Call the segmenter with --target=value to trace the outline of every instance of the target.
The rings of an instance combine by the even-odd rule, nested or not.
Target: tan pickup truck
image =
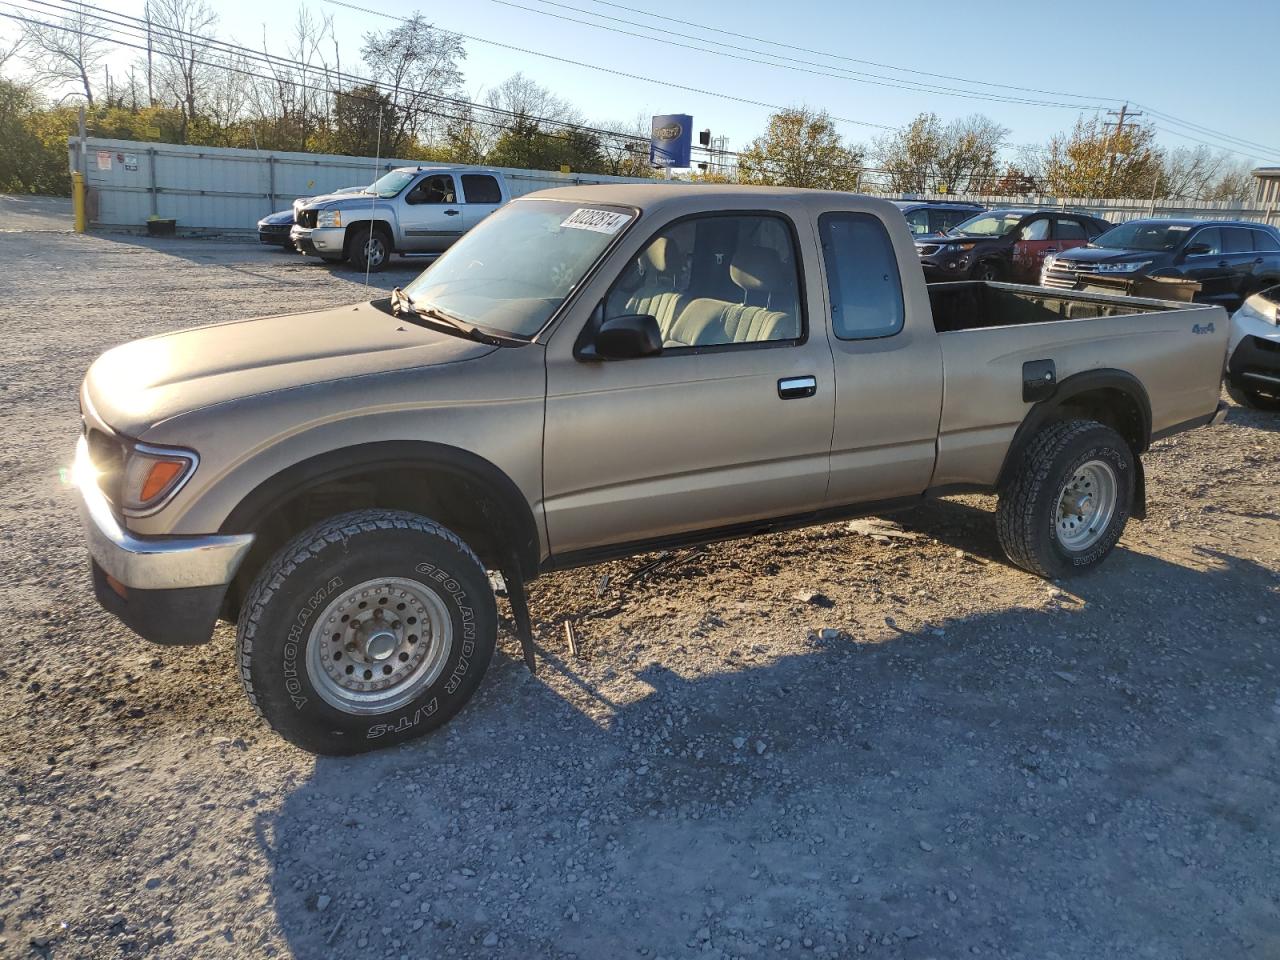
[[[891,203],[852,195],[779,189],[626,185],[556,190],[514,201],[486,219],[401,292],[357,306],[203,326],[113,348],[91,366],[81,392],[83,423],[75,470],[98,600],[142,636],[160,643],[203,643],[219,618],[238,622],[238,662],[250,700],[281,736],[318,753],[353,753],[418,736],[450,719],[476,690],[494,650],[498,623],[489,571],[501,572],[526,658],[534,652],[523,584],[540,573],[678,544],[722,539],[889,510],[954,492],[997,491],[999,535],[1012,562],[1047,578],[1069,575],[1100,564],[1145,502],[1141,456],[1152,440],[1217,420],[1228,325],[1222,308],[978,282],[926,286],[907,224]]]

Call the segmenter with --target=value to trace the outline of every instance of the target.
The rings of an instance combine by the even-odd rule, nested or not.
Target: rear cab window
[[[495,177],[487,174],[462,174],[461,179],[465,203],[496,204],[501,202],[501,190]]]
[[[1226,227],[1221,230],[1223,237],[1223,253],[1248,253],[1253,252],[1253,242],[1249,231],[1245,228]]]
[[[1280,243],[1274,235],[1262,230],[1254,229],[1250,231],[1253,235],[1253,250],[1263,252],[1276,252],[1280,251]]]
[[[1054,229],[1054,239],[1065,240],[1075,240],[1084,241],[1088,239],[1084,226],[1078,221],[1073,218],[1056,218]]]
[[[873,215],[858,213],[824,213],[819,218],[819,231],[830,299],[832,326],[836,336],[843,340],[875,339],[896,335],[903,327],[905,312],[898,263],[888,234],[880,220]]]

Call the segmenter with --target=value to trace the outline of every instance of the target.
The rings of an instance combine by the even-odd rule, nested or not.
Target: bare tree
[[[652,176],[653,170],[649,164],[648,150],[651,133],[651,118],[639,113],[631,122],[623,123],[605,121],[598,124],[600,128],[625,134],[625,137],[600,137],[600,150],[607,172],[611,175],[637,177]]]
[[[878,140],[875,146],[876,160],[887,173],[890,189],[901,192],[979,192],[993,182],[998,174],[998,156],[1008,137],[1009,130],[979,113],[944,125],[936,114],[922,113],[904,127]]]
[[[199,114],[200,102],[215,68],[209,63],[213,58],[207,50],[205,41],[213,35],[218,16],[203,0],[151,0],[149,7],[152,25],[153,45],[159,64],[156,74],[157,86],[162,96],[182,111],[181,139],[185,142],[191,125]]]
[[[7,62],[20,54],[27,41],[22,31],[18,31],[14,37],[0,37],[0,70],[4,67]]]
[[[87,6],[75,3],[71,12],[53,23],[24,23],[22,32],[23,58],[31,69],[35,83],[55,85],[60,88],[70,84],[79,88],[73,95],[83,94],[90,107],[95,103],[92,77],[97,75],[108,53],[108,44],[97,36]]]
[[[427,137],[456,111],[456,106],[442,101],[441,97],[450,97],[460,89],[462,78],[460,65],[467,55],[461,39],[455,34],[435,28],[418,12],[399,25],[387,31],[365,34],[362,55],[373,77],[377,77],[391,95],[398,119],[397,128],[388,132],[388,153],[403,153],[415,137]]]

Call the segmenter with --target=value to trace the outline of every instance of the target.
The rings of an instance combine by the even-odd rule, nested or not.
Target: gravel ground
[[[1280,706],[1276,624],[1280,622],[1280,418],[1233,408],[1226,425],[1159,443],[1147,458],[1152,518],[1134,523],[1101,572],[1055,586],[1001,561],[988,498],[952,499],[900,517],[907,536],[873,537],[841,525],[710,547],[636,579],[645,557],[541,579],[531,589],[543,670],[529,676],[508,633],[478,698],[443,732],[406,747],[352,760],[316,759],[280,742],[252,715],[234,673],[230,627],[205,647],[167,650],[143,643],[92,603],[78,527],[60,477],[76,434],[76,385],[93,356],[114,343],[186,324],[353,301],[362,295],[354,276],[246,244],[50,234],[0,234],[0,317],[8,334],[0,371],[3,484],[0,488],[0,717],[0,955],[54,957],[834,957],[1207,958],[1280,956],[1280,811],[1275,803]],[[572,619],[581,654],[571,658],[562,637]],[[375,278],[385,288],[411,275],[402,269]]]

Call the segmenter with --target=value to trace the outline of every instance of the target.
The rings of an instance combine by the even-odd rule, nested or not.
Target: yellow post
[[[85,233],[87,229],[86,203],[84,175],[76,170],[71,173],[73,188],[73,198],[74,228],[76,233]]]

